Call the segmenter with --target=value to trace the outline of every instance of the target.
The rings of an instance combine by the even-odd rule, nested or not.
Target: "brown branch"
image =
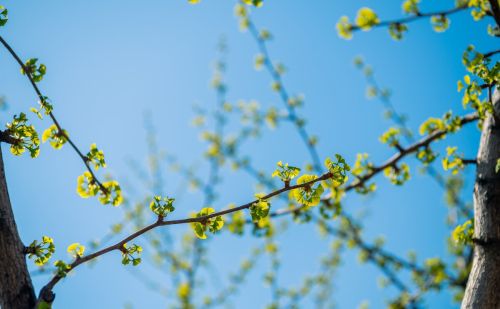
[[[477,165],[477,159],[462,159],[462,163],[466,165]]]
[[[442,137],[448,133],[448,131],[444,129],[445,130],[437,130],[418,141],[411,145],[405,148],[401,151],[395,154],[385,162],[378,166],[372,168],[370,172],[362,176],[357,180],[345,187],[346,192],[356,188],[362,187],[367,181],[385,169],[389,167],[394,166],[402,159],[409,154],[415,153],[416,152],[423,147],[427,146],[434,141]],[[463,125],[478,120],[479,116],[475,113],[471,113],[461,118],[460,124]]]
[[[14,138],[9,134],[9,130],[4,130],[6,131],[0,131],[0,142],[4,142],[12,145],[16,144],[20,141]]]
[[[372,168],[371,172],[361,177],[356,181],[348,185],[344,189],[345,192],[361,187],[368,181],[388,167],[393,166],[405,157],[416,152],[421,148],[426,146],[445,135],[448,132],[445,130],[438,130],[418,141],[403,149],[403,151],[396,153],[382,164],[376,167]],[[278,217],[299,212],[305,207],[303,206],[299,206],[294,208],[282,208],[270,213],[270,217]],[[475,121],[479,119],[479,117],[476,113],[472,113],[465,116],[461,119],[461,126]],[[328,195],[321,200],[324,201],[328,201],[330,197]]]
[[[414,143],[416,140],[412,134],[409,134],[410,130],[407,125],[406,120],[403,115],[398,112],[392,103],[389,96],[385,96],[379,95],[379,100],[390,113],[391,117],[390,117],[403,131],[403,135],[407,143]],[[431,176],[441,188],[446,189],[447,185],[443,177],[432,165],[428,165],[426,168],[427,173]],[[473,216],[472,212],[468,209],[466,205],[456,193],[452,191],[453,200],[459,210],[465,217],[469,218]],[[366,77],[368,83],[372,85],[377,91],[377,93],[382,93],[383,89],[379,86],[373,74]],[[496,51],[494,52],[490,52],[488,57],[494,54]]]
[[[484,58],[488,58],[496,54],[500,53],[500,49],[496,49],[498,50],[491,51],[483,54],[483,56]]]
[[[176,220],[164,221],[161,218],[155,222],[141,229],[120,241],[112,245],[88,255],[80,257],[70,264],[70,271],[82,264],[87,262],[100,256],[115,250],[121,250],[125,244],[149,231],[161,226],[185,224],[190,223],[204,223],[209,219],[239,211],[250,208],[253,204],[258,202],[260,200],[255,200],[237,207],[228,209],[210,214],[202,217],[190,218]],[[309,187],[315,183],[328,179],[332,177],[331,173],[328,172],[313,180],[305,183],[281,188],[262,197],[261,200],[267,200],[288,191],[295,189]],[[55,296],[52,290],[57,283],[63,278],[57,274],[41,289],[38,302],[52,302]]]
[[[116,250],[121,250],[124,244],[144,234],[149,231],[161,226],[194,223],[196,222],[203,223],[209,219],[250,208],[255,203],[259,200],[254,200],[250,202],[237,207],[224,210],[200,217],[165,221],[160,218],[156,222],[149,225],[132,234],[121,241],[89,255],[81,257],[70,264],[70,271],[82,264],[107,253]],[[389,166],[393,166],[406,156],[415,152],[422,147],[424,147],[448,133],[447,130],[437,130],[419,141],[409,146],[402,151],[395,154],[384,163],[379,166],[372,168],[371,172],[359,178],[357,182],[352,183],[345,187],[346,192],[361,186],[369,180]],[[332,174],[328,172],[319,177],[314,180],[301,184],[286,186],[270,193],[260,199],[266,200],[279,195],[285,192],[295,189],[308,187],[317,182],[331,178]],[[39,301],[46,301],[50,302],[55,298],[52,290],[62,277],[57,274],[40,290]],[[303,206],[301,207],[282,209],[276,211],[269,215],[275,217],[293,213],[301,210]],[[479,117],[476,113],[472,113],[461,118],[461,126],[479,119]],[[322,200],[327,200],[327,197]]]
[[[489,0],[490,5],[491,9],[491,13],[496,22],[498,27],[500,27],[500,6],[498,0]]]
[[[423,13],[418,12],[418,13],[412,16],[398,19],[383,21],[379,23],[372,26],[372,28],[383,27],[388,26],[392,24],[406,24],[420,19],[427,18],[438,15],[444,16],[449,15],[468,9],[468,6],[461,6],[452,9],[440,11],[435,12]],[[361,30],[360,26],[352,25],[351,31]]]
[[[81,159],[89,172],[92,176],[92,178],[104,193],[107,193],[108,191],[104,186],[97,178],[90,166],[88,162],[88,158],[83,154],[73,141],[64,131],[53,113],[49,112],[49,116],[58,130],[58,134],[64,136],[70,145],[78,155]],[[7,42],[0,35],[0,41],[23,70],[24,71],[41,103],[46,102],[46,97],[42,93],[37,85],[33,79],[29,70],[25,66],[23,62],[17,54]]]

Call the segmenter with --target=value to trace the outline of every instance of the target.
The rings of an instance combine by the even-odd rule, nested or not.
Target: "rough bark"
[[[474,191],[474,255],[473,266],[468,281],[462,307],[467,308],[496,309],[500,308],[500,173],[495,172],[496,163],[500,156],[500,92],[497,88],[493,97],[495,115],[489,115],[483,125],[477,161],[476,181]]]
[[[33,308],[35,304],[36,299],[30,276],[27,267],[24,251],[24,246],[19,236],[10,201],[5,177],[2,153],[0,147],[0,308],[4,309]]]

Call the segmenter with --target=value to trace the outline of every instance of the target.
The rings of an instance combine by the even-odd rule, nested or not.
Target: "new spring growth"
[[[300,172],[300,168],[292,166],[289,166],[288,163],[283,164],[280,160],[277,164],[278,168],[272,173],[272,177],[278,177],[285,183],[285,187],[289,186],[291,180],[298,176]]]
[[[159,220],[163,220],[163,218],[167,217],[167,215],[175,210],[173,204],[175,200],[174,198],[164,197],[158,196],[154,196],[153,200],[151,201],[150,206],[151,211],[157,215],[159,219]]]

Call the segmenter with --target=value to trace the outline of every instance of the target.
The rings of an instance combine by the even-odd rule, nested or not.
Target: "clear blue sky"
[[[188,124],[193,116],[192,105],[196,103],[209,108],[214,106],[215,95],[208,85],[212,72],[211,64],[216,56],[215,47],[221,35],[225,35],[229,47],[227,80],[229,101],[256,99],[264,106],[281,106],[279,99],[270,89],[270,76],[252,69],[257,48],[249,33],[240,33],[233,11],[234,1],[205,0],[198,6],[188,5],[184,0],[111,1],[19,1],[7,0],[1,3],[9,9],[9,23],[0,33],[23,58],[38,57],[49,69],[40,87],[54,102],[55,113],[79,146],[85,148],[95,141],[105,151],[110,172],[123,182],[135,183],[127,159],[131,158],[145,163],[147,152],[142,114],[149,109],[158,132],[160,147],[182,158],[188,164],[200,162],[205,144],[198,139],[198,131]],[[443,34],[434,34],[428,21],[415,22],[403,42],[394,42],[384,29],[355,34],[353,41],[339,40],[334,25],[341,15],[355,16],[357,8],[370,5],[384,19],[400,16],[400,1],[303,1],[267,0],[264,7],[254,11],[253,18],[258,26],[270,29],[275,38],[269,46],[272,57],[288,66],[285,82],[291,93],[305,93],[306,105],[299,113],[308,119],[307,130],[320,136],[319,151],[323,158],[338,151],[353,162],[356,152],[368,152],[378,163],[393,153],[377,140],[390,124],[383,119],[381,105],[365,98],[365,82],[351,62],[359,54],[374,67],[379,82],[392,88],[395,107],[410,116],[410,124],[414,129],[429,116],[440,116],[451,108],[463,115],[456,83],[465,73],[461,63],[462,52],[471,42],[480,50],[493,50],[494,40],[486,36],[485,23],[474,23],[467,12],[453,16],[450,30]],[[68,259],[64,248],[72,242],[86,242],[105,234],[122,216],[120,209],[100,205],[96,199],[83,200],[75,193],[76,177],[83,172],[83,165],[68,146],[57,152],[44,144],[39,158],[13,157],[3,148],[11,198],[22,240],[27,243],[44,235],[52,235],[59,249],[56,258]],[[449,232],[444,226],[446,211],[441,192],[430,178],[418,174],[412,163],[413,179],[403,188],[392,187],[383,177],[378,177],[379,190],[372,198],[348,197],[345,207],[352,213],[364,208],[367,212],[365,236],[369,239],[385,234],[390,249],[402,254],[413,248],[423,257],[446,256],[445,239]],[[56,287],[56,308],[120,308],[127,302],[138,308],[165,307],[163,298],[149,290],[123,267],[117,253],[103,257],[93,268],[83,267]],[[319,257],[326,252],[329,241],[319,241],[313,226],[292,227],[287,235],[279,239],[284,263],[279,281],[286,285],[297,285],[303,276],[314,272]],[[373,266],[357,264],[356,253],[345,254],[343,265],[335,280],[335,298],[339,308],[353,308],[366,299],[376,308],[382,306],[384,297],[392,292],[378,289],[376,279],[380,274]],[[291,126],[284,125],[273,131],[266,130],[265,137],[249,144],[243,149],[261,169],[270,173],[279,159],[303,166],[309,156]],[[0,50],[0,94],[6,96],[10,108],[0,116],[4,124],[15,114],[36,105],[36,96],[14,62],[5,50]],[[223,236],[214,238],[211,256],[222,277],[238,265],[243,255],[256,241],[250,237],[239,238]],[[243,175],[225,171],[218,209],[231,202],[242,203],[253,197],[255,181]],[[269,293],[260,279],[267,266],[258,264],[260,268],[234,302],[237,308],[255,308],[267,303]],[[459,145],[469,158],[476,153],[478,133],[471,125],[460,136],[441,143],[441,150],[447,145]],[[198,193],[185,192],[175,215],[179,218],[200,207],[202,196]],[[453,308],[449,294],[429,296],[428,305],[435,308]],[[178,192],[175,175],[166,170],[168,195]],[[37,289],[49,279],[45,275],[34,279]],[[471,199],[472,170],[464,198]],[[49,122],[34,120],[35,126],[41,130],[49,126]],[[452,7],[455,1],[439,1],[440,8]],[[169,282],[166,278],[147,272],[147,276]],[[142,187],[124,187],[143,195]],[[432,8],[432,1],[424,1],[423,9]],[[206,168],[202,167],[199,174],[206,175]],[[185,227],[172,227],[181,232]]]

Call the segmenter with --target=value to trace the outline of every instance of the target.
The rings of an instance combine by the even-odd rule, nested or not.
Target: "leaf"
[[[340,37],[344,39],[348,40],[352,39],[352,33],[353,27],[349,20],[350,19],[346,16],[342,16],[339,20],[336,25],[337,32],[339,36]]]
[[[52,125],[43,132],[42,137],[42,142],[47,142],[45,141],[49,140],[51,145],[54,149],[60,149],[67,142],[68,132],[65,130],[59,131],[58,127],[54,124],[55,125]]]
[[[70,245],[69,245],[67,249],[67,252],[71,254],[74,258],[79,258],[83,256],[85,250],[85,246],[84,246],[79,243],[74,243]]]
[[[91,173],[89,171],[85,171],[84,173],[77,178],[77,192],[81,198],[88,198],[97,194],[99,190],[99,188],[97,184],[93,178]]]
[[[221,230],[224,225],[224,221],[222,216],[215,216],[207,219],[201,222],[191,222],[191,226],[196,236],[201,239],[207,239],[206,230],[210,231],[211,233],[215,233]],[[198,213],[194,214],[193,218],[198,218],[205,217],[216,212],[212,207],[206,207],[201,209]]]
[[[319,183],[315,185],[314,184],[308,185],[304,187],[298,188],[293,190],[292,193],[294,197],[298,203],[307,206],[313,206],[318,205],[321,199],[321,195],[324,191],[324,187]],[[318,178],[317,176],[313,175],[309,175],[305,174],[297,179],[297,186],[314,180]]]
[[[360,9],[359,8],[357,16],[355,21],[356,25],[364,31],[370,30],[373,26],[374,26],[381,22],[378,18],[377,14],[371,9],[367,7],[364,7]]]

